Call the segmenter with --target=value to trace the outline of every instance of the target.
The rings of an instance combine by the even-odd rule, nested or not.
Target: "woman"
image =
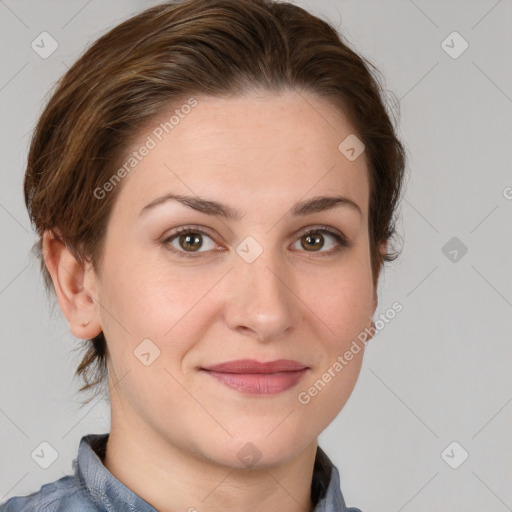
[[[365,345],[376,330],[371,320],[377,306],[377,284],[382,263],[397,258],[388,245],[394,233],[394,216],[402,187],[404,153],[382,101],[379,85],[363,59],[347,47],[331,26],[293,4],[260,0],[188,0],[157,5],[122,23],[100,38],[63,77],[40,119],[32,140],[24,186],[27,207],[38,234],[42,270],[75,336],[87,340],[88,349],[76,373],[85,379],[81,391],[97,390],[108,381],[112,423],[110,433],[82,437],[73,475],[46,485],[30,496],[9,499],[1,512],[28,510],[348,511],[341,492],[338,470],[318,445],[317,438],[342,409],[357,381]]]

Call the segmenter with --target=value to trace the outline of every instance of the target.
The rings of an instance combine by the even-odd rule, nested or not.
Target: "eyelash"
[[[177,254],[181,257],[188,258],[196,258],[200,256],[201,252],[195,253],[189,253],[185,251],[175,249],[174,247],[170,246],[170,242],[182,235],[191,233],[205,235],[213,240],[212,236],[203,230],[192,226],[184,227],[178,229],[161,241],[162,243],[170,252]],[[299,236],[299,239],[305,236],[317,233],[323,233],[331,236],[337,241],[337,247],[327,252],[319,251],[312,251],[313,253],[317,252],[320,257],[333,255],[343,249],[352,247],[352,243],[350,242],[343,236],[325,226],[319,226],[306,231]]]

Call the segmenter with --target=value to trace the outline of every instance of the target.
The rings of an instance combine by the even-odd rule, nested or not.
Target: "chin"
[[[258,432],[253,434],[251,430],[247,430],[245,435],[224,439],[214,446],[210,442],[202,451],[204,458],[215,464],[232,468],[245,469],[268,469],[282,465],[297,456],[310,444],[317,439],[305,439],[303,435],[299,439],[297,435],[279,435],[274,432],[269,436],[265,433]]]

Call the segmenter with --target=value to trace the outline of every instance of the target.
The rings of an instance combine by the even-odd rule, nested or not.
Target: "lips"
[[[308,367],[296,361],[282,359],[263,363],[254,360],[247,359],[227,362],[200,369],[226,386],[239,392],[254,395],[268,395],[280,393],[295,386],[302,378],[307,371]]]
[[[228,373],[243,374],[267,374],[281,372],[299,371],[307,368],[307,366],[296,361],[283,359],[276,360],[268,362],[260,362],[250,359],[244,359],[226,362],[203,368],[204,370]]]

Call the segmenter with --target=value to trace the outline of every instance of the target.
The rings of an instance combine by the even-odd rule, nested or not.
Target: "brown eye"
[[[301,240],[303,247],[307,248],[307,250],[313,249],[314,250],[323,248],[324,243],[323,239],[323,235],[315,234],[307,234],[302,236]]]
[[[178,242],[180,245],[180,247],[186,250],[191,250],[194,252],[201,248],[202,242],[201,235],[196,233],[187,233],[179,236]]]
[[[326,255],[330,255],[337,252],[343,248],[351,247],[352,244],[341,235],[334,231],[325,227],[320,227],[318,228],[312,229],[303,234],[298,241],[305,252],[314,253],[318,253],[322,256]],[[327,250],[322,250],[322,249],[327,245]],[[332,242],[328,242],[330,238]]]
[[[181,228],[177,230],[162,241],[165,247],[172,252],[184,257],[197,257],[193,254],[198,252],[197,256],[212,249],[216,249],[218,246],[207,233],[199,229],[198,228],[187,228]],[[206,250],[199,250],[204,248]]]

